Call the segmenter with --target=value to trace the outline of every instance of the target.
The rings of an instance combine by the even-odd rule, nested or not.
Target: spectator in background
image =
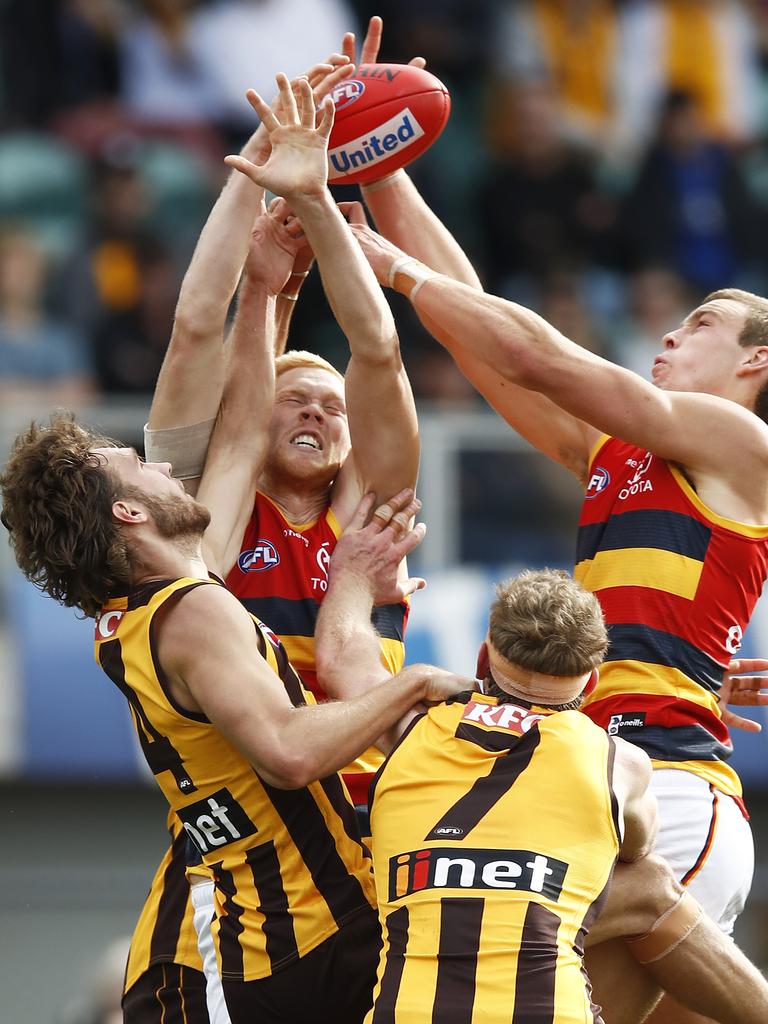
[[[609,239],[613,216],[612,200],[596,187],[593,162],[588,153],[568,142],[563,132],[557,96],[551,86],[541,81],[501,85],[494,89],[488,137],[494,158],[486,178],[478,183],[479,216],[486,245],[489,290],[511,295],[517,287],[512,279],[525,275],[539,276],[564,268],[577,268],[598,257]]]
[[[649,266],[638,271],[630,277],[628,284],[629,306],[627,319],[614,331],[611,340],[611,358],[636,373],[650,380],[652,363],[659,350],[659,338],[676,329],[684,319],[695,299],[680,276],[673,271],[661,266]]]
[[[122,85],[124,102],[129,111],[147,121],[189,121],[212,120],[235,135],[252,131],[253,112],[243,97],[249,87],[268,97],[273,94],[275,74],[286,67],[296,71],[312,65],[318,53],[336,52],[344,33],[355,20],[345,0],[223,0],[208,4],[193,0],[141,0],[142,12],[125,27],[121,40]]]
[[[734,153],[709,135],[698,103],[691,94],[673,91],[666,98],[656,141],[645,158],[634,186],[626,198],[622,220],[622,231],[631,265],[638,266],[657,263],[674,269],[689,285],[703,293],[713,290],[723,281],[736,283],[743,272],[760,257],[756,241],[762,237],[765,212],[747,192]]]
[[[0,236],[0,407],[11,405],[69,406],[80,404],[93,395],[93,374],[84,340],[66,320],[54,319],[45,309],[45,298],[48,269],[45,255],[33,237],[20,231],[9,230]]]

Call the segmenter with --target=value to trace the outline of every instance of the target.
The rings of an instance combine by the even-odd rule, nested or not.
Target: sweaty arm
[[[221,586],[205,584],[190,591],[168,609],[158,627],[158,654],[175,701],[188,711],[204,713],[212,723],[270,784],[286,789],[300,788],[345,766],[371,744],[383,729],[390,726],[429,692],[429,673],[417,665],[350,701],[293,707],[280,680],[261,655],[253,620],[237,600]]]
[[[613,737],[609,741],[615,744],[616,752],[613,777],[613,788],[620,805],[624,833],[618,856],[621,862],[632,862],[646,856],[652,848],[658,828],[656,798],[649,788],[652,770],[651,762],[644,752],[621,738]]]

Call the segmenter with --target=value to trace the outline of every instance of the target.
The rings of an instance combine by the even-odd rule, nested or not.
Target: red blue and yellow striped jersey
[[[219,586],[213,581],[185,578],[150,583],[106,605],[96,622],[96,660],[128,700],[141,748],[159,786],[215,881],[216,918],[212,927],[222,977],[249,981],[268,976],[311,951],[353,916],[375,905],[369,854],[361,842],[353,808],[339,776],[335,774],[297,790],[281,790],[269,785],[202,713],[187,711],[175,702],[157,656],[157,616],[162,606],[199,586]],[[291,667],[281,644],[269,629],[253,619],[260,650],[272,670],[279,676],[294,707],[314,701]]]
[[[416,718],[378,774],[372,789],[371,817],[374,872],[383,938],[374,1002],[365,1024],[531,1024],[581,1024],[601,1020],[591,1002],[582,960],[584,937],[603,903],[619,849],[619,812],[612,786],[614,741],[580,713],[527,709],[472,692]]]
[[[599,598],[608,626],[610,644],[597,687],[583,708],[595,723],[643,748],[658,766],[688,769],[730,795],[741,796],[739,777],[726,762],[733,748],[716,703],[727,662],[735,655],[768,571],[768,526],[745,525],[716,514],[704,504],[679,468],[636,446],[603,435],[593,452],[578,534],[575,577]]]
[[[257,493],[254,510],[243,537],[239,558],[226,578],[226,585],[252,614],[270,625],[285,646],[292,664],[308,688],[321,700],[325,696],[318,685],[315,667],[314,633],[320,604],[327,587],[330,557],[342,530],[331,508],[315,521],[302,524],[290,523],[275,504],[263,494]],[[375,608],[372,620],[380,636],[382,660],[394,675],[401,669],[404,661],[404,634],[407,622],[408,603]],[[375,748],[371,748],[343,771],[342,775],[355,804],[366,805],[368,788],[374,773],[382,762],[382,754]]]

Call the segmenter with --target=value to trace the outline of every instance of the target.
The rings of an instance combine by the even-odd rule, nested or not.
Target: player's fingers
[[[323,100],[319,110],[322,116],[317,127],[318,132],[326,141],[329,137],[334,123],[335,113],[335,108],[332,99],[327,95]]]
[[[344,34],[342,41],[342,53],[348,58],[350,62],[354,63],[355,59],[355,36],[354,32],[348,32]]]
[[[308,81],[306,78],[301,78],[294,84],[294,91],[297,101],[300,120],[302,127],[309,128],[315,128],[315,108],[312,90]]]
[[[365,526],[375,501],[375,493],[369,492],[362,497],[350,520],[348,530],[360,530]]]
[[[303,77],[306,77],[313,87],[318,83],[336,67],[329,62],[315,64],[304,73]]]
[[[358,201],[350,201],[348,202],[340,202],[338,205],[340,210],[350,224],[368,225],[363,205]]]
[[[422,57],[414,57],[409,61],[409,65],[422,69],[426,67],[426,59]]]
[[[275,115],[272,109],[255,90],[249,89],[246,93],[246,97],[258,116],[269,132],[280,126],[280,122]]]
[[[360,64],[366,64],[375,63],[377,59],[381,43],[383,24],[382,18],[378,16],[374,16],[370,19],[365,39],[361,48]]]
[[[260,175],[261,168],[258,167],[239,155],[229,155],[224,158],[225,164],[242,173],[252,180],[257,185],[262,186]]]
[[[418,591],[426,587],[426,581],[422,578],[417,578],[413,577],[406,580],[401,584],[402,593],[404,597],[409,596]]]
[[[299,120],[296,99],[294,95],[292,83],[284,73],[280,72],[276,76],[283,116],[283,124],[297,124]]]
[[[736,728],[747,732],[758,733],[762,731],[762,727],[760,723],[737,715],[731,712],[726,716],[722,716],[729,729]]]
[[[379,506],[374,513],[374,517],[387,524],[396,513],[403,511],[414,499],[414,492],[412,488],[404,488]]]
[[[768,671],[768,659],[756,658],[742,658],[738,659],[734,659],[729,663],[727,671],[729,675],[735,675],[745,673],[753,673],[757,672]]]
[[[329,74],[319,81],[313,88],[313,95],[315,103],[318,107],[323,99],[332,92],[335,87],[341,82],[352,75],[354,71],[353,65],[346,64],[335,69]]]
[[[413,528],[408,530],[402,538],[397,542],[396,549],[396,553],[399,561],[401,561],[409,555],[423,540],[426,534],[426,525],[423,523],[417,523]]]

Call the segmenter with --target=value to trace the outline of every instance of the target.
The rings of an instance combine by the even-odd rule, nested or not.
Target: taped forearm
[[[202,475],[210,440],[216,420],[215,417],[199,423],[187,426],[154,430],[145,425],[144,430],[145,453],[147,462],[171,462],[174,477],[180,480],[194,479]]]

